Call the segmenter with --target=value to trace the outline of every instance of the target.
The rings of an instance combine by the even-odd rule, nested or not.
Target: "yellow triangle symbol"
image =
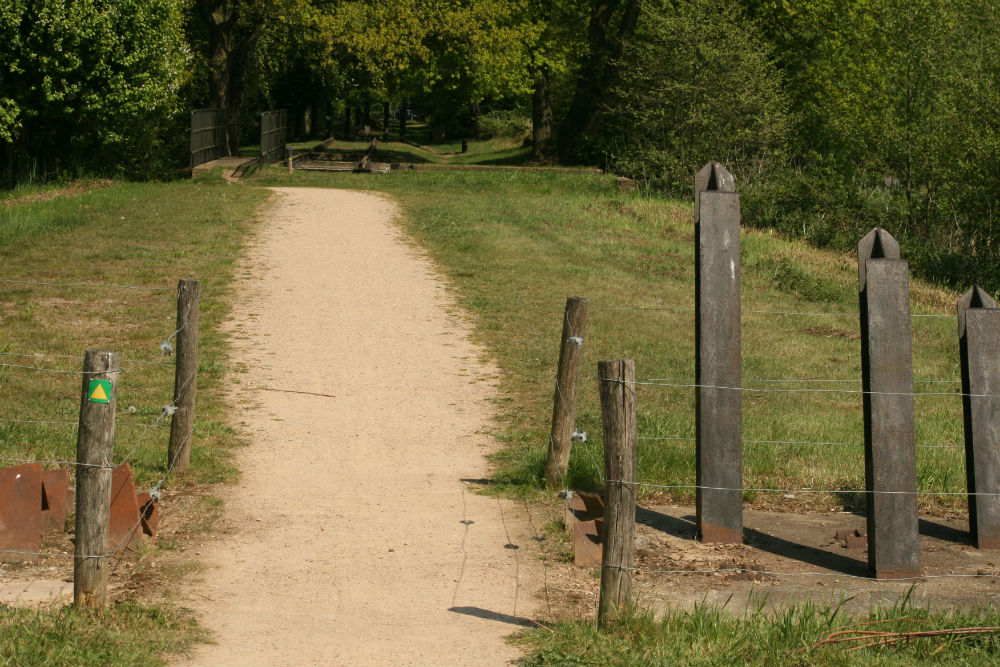
[[[90,397],[91,400],[100,400],[107,401],[110,399],[104,389],[104,384],[97,384],[96,388],[92,393]]]

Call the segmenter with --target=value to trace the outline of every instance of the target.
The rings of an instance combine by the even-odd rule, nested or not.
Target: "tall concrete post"
[[[696,512],[699,538],[704,542],[742,543],[742,422],[740,300],[740,204],[733,177],[722,165],[712,161],[699,171],[695,178],[695,256],[696,414]]]
[[[978,286],[974,286],[957,301],[963,404],[970,535],[976,547],[982,549],[1000,549],[1000,496],[979,494],[1000,494],[1000,381],[1000,311],[995,300]]]
[[[861,328],[868,542],[869,569],[876,578],[902,578],[920,576],[919,560],[916,463],[908,265],[900,256],[899,243],[882,228],[876,228],[860,240],[858,248],[860,321]]]

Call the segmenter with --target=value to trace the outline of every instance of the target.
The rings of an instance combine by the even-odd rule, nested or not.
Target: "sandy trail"
[[[488,435],[493,372],[480,361],[482,351],[468,341],[468,330],[440,278],[390,221],[398,212],[391,202],[377,195],[328,189],[281,189],[237,287],[233,329],[237,364],[246,364],[245,373],[234,374],[234,403],[254,442],[238,457],[243,480],[226,494],[226,521],[234,530],[204,547],[205,581],[183,596],[217,641],[175,661],[179,665],[501,665],[519,655],[503,638],[517,628],[517,615],[531,615],[541,576],[534,566],[525,505],[476,494],[468,480],[485,476],[484,454],[493,445]]]

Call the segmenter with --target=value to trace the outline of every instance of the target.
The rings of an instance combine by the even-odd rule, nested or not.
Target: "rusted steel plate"
[[[40,463],[31,463],[0,469],[0,560],[10,562],[35,561],[41,546],[41,521],[42,467]]]

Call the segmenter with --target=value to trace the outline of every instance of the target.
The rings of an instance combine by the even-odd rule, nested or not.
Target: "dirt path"
[[[535,606],[540,583],[523,504],[475,494],[474,480],[485,475],[493,375],[467,337],[468,328],[434,269],[391,223],[397,208],[381,196],[339,190],[282,188],[238,285],[233,330],[241,374],[234,374],[235,401],[254,443],[238,457],[243,480],[227,494],[226,522],[233,530],[202,548],[206,580],[184,596],[218,641],[176,661],[177,665],[501,665],[519,655],[504,639]]]

